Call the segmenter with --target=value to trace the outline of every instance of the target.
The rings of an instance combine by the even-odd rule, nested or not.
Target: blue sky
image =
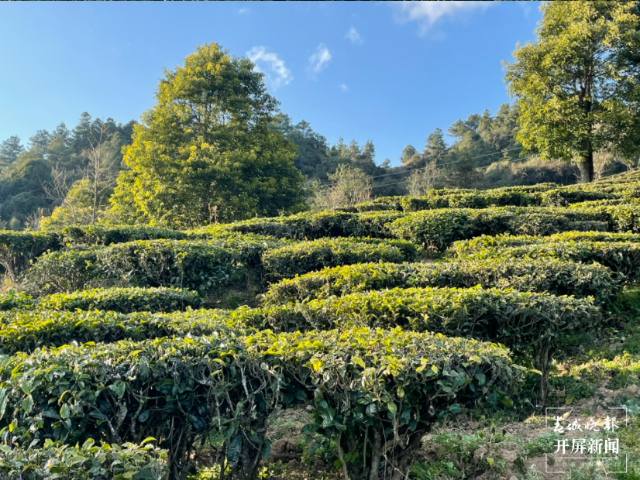
[[[0,140],[17,134],[25,141],[38,129],[52,130],[62,120],[71,128],[84,110],[99,118],[111,117],[122,123],[139,118],[141,113],[153,105],[155,88],[164,68],[174,68],[201,43],[217,42],[236,56],[250,56],[267,76],[268,89],[281,103],[281,110],[295,122],[305,119],[332,144],[341,136],[346,140],[374,141],[378,163],[388,156],[397,165],[401,150],[409,143],[422,150],[426,136],[437,127],[445,129],[456,120],[487,109],[494,113],[501,103],[509,101],[503,82],[502,60],[509,61],[517,42],[532,40],[540,15],[538,2],[186,2],[89,2],[39,3],[1,2],[0,15]]]

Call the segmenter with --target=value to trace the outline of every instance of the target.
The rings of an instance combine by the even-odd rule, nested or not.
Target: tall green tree
[[[443,132],[440,128],[436,128],[426,139],[424,153],[423,151],[423,156],[429,160],[433,160],[437,162],[442,162],[447,152],[447,146],[444,140],[444,136]]]
[[[415,148],[411,145],[407,145],[403,150],[401,154],[400,160],[403,165],[408,164],[412,159],[417,152]]]
[[[252,62],[245,58],[233,58],[217,44],[210,43],[196,48],[196,52],[186,57],[184,65],[174,71],[166,70],[157,88],[156,105],[142,116],[142,124],[135,126],[132,145],[125,150],[124,161],[130,170],[120,176],[112,201],[116,210],[129,220],[181,228],[251,217],[257,215],[270,216],[304,209],[303,176],[293,165],[297,147],[278,132],[268,126],[277,110],[278,102],[266,92],[262,73],[256,71]]]
[[[12,136],[0,143],[0,168],[4,168],[9,166],[15,163],[18,157],[24,150],[19,137],[17,136]]]
[[[640,49],[640,19],[636,10],[636,2],[617,1],[586,1],[546,2],[541,6],[543,17],[534,42],[518,47],[514,53],[515,62],[506,64],[505,78],[510,94],[518,99],[520,110],[520,131],[517,137],[527,149],[535,151],[544,159],[576,160],[579,166],[583,183],[594,180],[594,153],[603,148],[613,148],[624,155],[637,154],[638,113],[640,109],[640,78],[638,56]]]

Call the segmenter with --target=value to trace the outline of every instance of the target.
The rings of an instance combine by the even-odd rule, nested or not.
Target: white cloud
[[[271,52],[267,52],[265,46],[256,46],[246,53],[250,60],[256,64],[256,69],[264,73],[266,83],[271,86],[274,90],[282,86],[289,84],[293,79],[290,70],[286,68],[285,63],[276,53]],[[265,73],[263,68],[269,69]]]
[[[427,1],[423,2],[403,1],[401,2],[390,2],[392,8],[396,9],[396,20],[402,23],[412,21],[417,21],[420,25],[420,35],[424,34],[432,25],[442,17],[446,16],[455,17],[462,13],[469,12],[473,10],[479,9],[483,10],[493,5],[493,2],[477,1]]]
[[[250,12],[250,9],[248,8],[240,8],[238,12],[240,14],[245,14]]]
[[[309,57],[310,67],[309,67],[313,73],[318,73],[324,69],[328,64],[332,57],[328,49],[324,44],[320,44],[317,48],[315,52]]]
[[[343,93],[348,91],[349,89],[347,85],[343,83],[341,85],[340,83],[340,88]]]
[[[349,31],[345,37],[346,38],[350,39],[352,44],[356,44],[361,45],[365,42],[364,41],[355,28],[356,27],[351,27]]]

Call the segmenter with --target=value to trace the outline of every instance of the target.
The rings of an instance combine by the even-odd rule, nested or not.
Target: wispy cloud
[[[282,86],[289,84],[293,79],[290,70],[286,68],[285,63],[275,52],[268,52],[264,46],[256,46],[246,53],[249,59],[256,64],[256,69],[264,73],[267,85],[271,86],[274,90]]]
[[[343,93],[348,91],[349,89],[347,85],[343,83],[341,84],[340,85],[340,89],[342,93],[343,91]]]
[[[351,27],[349,31],[345,37],[346,38],[350,39],[351,43],[354,44],[362,45],[364,42],[363,38],[360,35],[355,28],[356,27]]]
[[[412,21],[418,22],[420,26],[419,34],[423,35],[436,22],[443,17],[447,16],[456,18],[461,14],[475,10],[483,10],[493,5],[493,2],[475,1],[431,1],[423,2],[403,1],[401,2],[389,2],[392,8],[394,8],[396,13],[396,20],[401,23]]]
[[[240,8],[238,12],[240,14],[245,14],[250,12],[250,9],[248,8]]]
[[[321,43],[317,48],[315,52],[309,57],[310,69],[313,74],[318,73],[327,67],[328,63],[332,58],[331,54],[328,49],[325,45]]]

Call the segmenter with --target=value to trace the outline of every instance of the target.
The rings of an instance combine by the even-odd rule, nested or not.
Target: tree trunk
[[[595,176],[594,169],[593,153],[594,152],[590,151],[580,158],[578,164],[580,172],[581,179],[581,183],[589,183],[593,181]]]

